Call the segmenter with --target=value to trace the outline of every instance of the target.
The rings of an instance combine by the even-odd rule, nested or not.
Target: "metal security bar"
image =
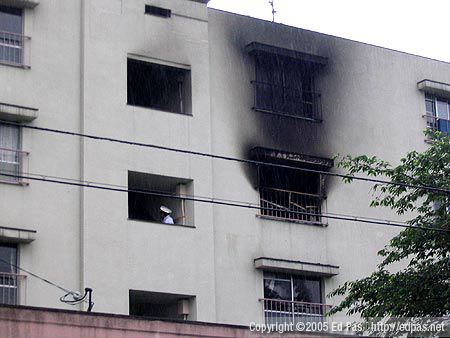
[[[10,32],[0,31],[0,63],[4,63],[12,65],[28,67],[25,63],[25,45],[31,38],[27,36]]]
[[[12,273],[8,273],[0,272],[0,304],[18,305],[22,305],[26,304],[26,276]]]
[[[323,198],[320,195],[304,193],[280,189],[261,187],[259,188],[260,196],[261,215],[288,220],[302,221],[316,223],[321,223],[321,207]]]
[[[254,109],[262,112],[308,120],[314,122],[322,122],[322,114],[321,97],[320,93],[306,91],[296,88],[256,81],[251,81],[255,89],[254,105]]]
[[[450,120],[445,119],[437,117],[436,116],[431,114],[432,113],[426,113],[428,114],[422,116],[426,118],[427,123],[427,127],[436,130],[440,131],[444,133],[450,134]]]
[[[28,158],[29,152],[18,150],[16,149],[0,148],[0,182],[26,184],[26,182],[18,177],[14,177],[2,175],[4,173],[10,175],[16,175],[27,174],[29,170],[29,163]]]
[[[286,324],[302,322],[323,322],[326,314],[331,310],[331,306],[329,305],[318,303],[313,303],[281,300],[275,299],[261,299],[263,306],[264,319],[266,324]]]

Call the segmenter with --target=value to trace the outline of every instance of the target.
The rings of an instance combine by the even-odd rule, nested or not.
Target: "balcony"
[[[23,35],[4,31],[0,31],[0,63],[12,66],[24,68],[30,68],[29,64],[30,63],[26,61],[26,57],[29,57],[29,50],[28,45],[31,39],[30,37]]]
[[[261,215],[272,218],[284,220],[304,222],[316,224],[321,224],[321,210],[323,197],[320,195],[304,193],[281,189],[262,187],[259,188],[260,196]]]
[[[267,299],[265,298],[260,300],[263,304],[263,309],[265,324],[288,324],[293,323],[294,325],[299,322],[307,323],[308,322],[325,322],[325,316],[330,310],[332,306],[319,303],[312,303],[274,299]]]
[[[25,180],[19,177],[13,177],[16,176],[20,176],[28,173],[29,169],[29,152],[18,150],[16,149],[0,148],[0,182],[5,183],[24,185],[28,184]],[[15,176],[8,176],[13,175]]]
[[[22,305],[26,304],[26,276],[17,274],[11,273],[0,272],[0,304],[17,305]]]
[[[321,97],[320,93],[302,90],[299,88],[282,86],[277,84],[254,81],[251,81],[255,89],[254,104],[253,109],[260,112],[288,117],[297,118],[314,122],[322,122],[322,114]]]

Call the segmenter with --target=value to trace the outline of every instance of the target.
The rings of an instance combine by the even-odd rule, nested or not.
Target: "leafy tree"
[[[413,218],[406,222],[412,227],[403,230],[388,243],[378,254],[382,259],[375,272],[363,279],[347,282],[329,294],[328,296],[345,295],[344,300],[330,312],[333,314],[346,309],[348,314],[360,313],[363,318],[393,316],[417,317],[428,316],[439,317],[450,313],[450,136],[436,131],[425,131],[430,140],[430,147],[423,153],[412,151],[402,158],[399,166],[394,166],[375,157],[361,156],[355,157],[347,156],[340,159],[339,166],[346,169],[352,177],[356,173],[364,173],[370,176],[380,176],[393,183],[406,183],[401,185],[379,183],[374,186],[374,197],[371,207],[388,207],[396,211],[398,215],[411,214]],[[400,261],[405,262],[405,267],[397,272],[389,272],[388,265]],[[444,229],[439,231],[420,229],[414,227]],[[352,178],[348,178],[343,181],[351,182]],[[438,189],[428,189],[424,187],[433,187]]]

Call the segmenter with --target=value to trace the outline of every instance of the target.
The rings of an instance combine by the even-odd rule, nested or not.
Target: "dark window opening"
[[[0,6],[0,61],[4,61],[10,63],[19,64],[23,64],[23,43],[24,45],[23,26],[22,9]]]
[[[145,14],[153,15],[166,18],[170,18],[171,16],[171,11],[172,10],[159,7],[149,5],[145,5]]]
[[[127,103],[130,105],[138,106],[176,113],[191,115],[191,95],[190,72],[189,70],[132,59],[128,59],[127,64]]]
[[[133,316],[161,318],[174,319],[195,320],[194,301],[194,296],[163,293],[134,290],[129,290],[129,314]]]
[[[317,122],[321,122],[321,115],[320,94],[315,90],[314,72],[309,65],[292,58],[275,55],[265,54],[255,56],[256,75],[256,79],[253,83],[255,88],[255,98],[254,109],[259,111],[301,118]]]
[[[17,246],[8,244],[0,244],[0,303],[5,304],[16,305],[18,304],[20,287],[21,281],[21,276],[18,275],[16,267],[17,265]]]
[[[261,167],[259,171],[259,185],[261,212],[262,215],[283,219],[309,222],[316,223],[321,223],[321,218],[323,197],[321,193],[321,175],[316,173],[303,172],[298,170],[272,167]]]
[[[133,191],[128,193],[128,219],[170,224],[187,225],[193,225],[193,202],[182,198],[192,194],[192,180],[128,171],[128,188]],[[145,192],[155,193],[153,195]]]
[[[300,275],[296,275],[277,273],[270,273],[264,272],[264,311],[266,323],[289,323],[293,321],[322,321],[328,309],[326,305],[322,303],[322,282],[320,278]]]
[[[260,196],[261,215],[279,219],[298,221],[317,224],[322,224],[322,210],[325,197],[324,192],[324,178],[322,174],[313,171],[319,171],[328,170],[332,165],[332,160],[304,155],[257,147],[252,150],[252,157],[258,161],[289,166],[294,168],[286,168],[267,165],[258,165],[258,185]]]

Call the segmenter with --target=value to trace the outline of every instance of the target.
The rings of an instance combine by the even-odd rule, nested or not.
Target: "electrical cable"
[[[212,199],[192,197],[183,197],[167,193],[153,192],[139,189],[117,188],[109,186],[104,186],[91,184],[86,184],[81,181],[65,181],[45,178],[41,178],[21,175],[17,175],[2,173],[1,175],[9,177],[33,180],[47,182],[64,185],[68,185],[82,187],[104,190],[109,191],[124,192],[128,193],[130,192],[162,197],[206,203],[251,209],[274,211],[273,208],[267,208],[246,203],[244,204],[220,201]],[[407,224],[388,221],[377,221],[364,218],[360,218],[356,216],[342,216],[344,217],[324,213],[319,215],[316,213],[295,211],[285,210],[292,214],[327,218],[328,219],[333,219],[342,220],[365,223],[390,226],[425,230],[443,232],[450,232],[450,229],[446,229],[430,227],[412,226]]]
[[[5,260],[1,258],[0,257],[0,261],[1,261],[21,271],[25,272],[31,276],[36,278],[42,281],[59,289],[65,292],[67,293],[65,294],[70,294],[74,295],[78,294],[78,293],[65,288],[45,278],[41,277],[36,274],[21,267]]]
[[[153,144],[137,142],[94,135],[56,129],[34,126],[8,121],[2,121],[2,124],[18,126],[24,128],[61,134],[86,138],[103,141],[108,141],[117,143],[163,150],[192,155],[207,157],[214,159],[219,159],[254,165],[259,165],[296,170],[315,173],[330,176],[345,178],[353,180],[358,180],[380,184],[394,185],[408,188],[421,189],[433,191],[442,192],[446,194],[450,194],[450,189],[446,189],[430,186],[409,184],[402,182],[394,182],[366,177],[355,176],[330,172],[322,170],[303,168],[288,165],[265,162],[261,161],[244,159],[195,151],[188,150]]]
[[[69,301],[71,300],[65,300],[65,298],[69,295],[70,295],[75,298],[80,296],[80,293],[65,288],[53,282],[34,273],[17,265],[0,258],[0,261],[16,269],[24,272],[31,276],[40,280],[52,286],[53,286],[66,293],[64,296],[60,297],[60,301],[71,305],[75,305],[84,302],[88,303],[87,302],[84,298],[79,300]]]

